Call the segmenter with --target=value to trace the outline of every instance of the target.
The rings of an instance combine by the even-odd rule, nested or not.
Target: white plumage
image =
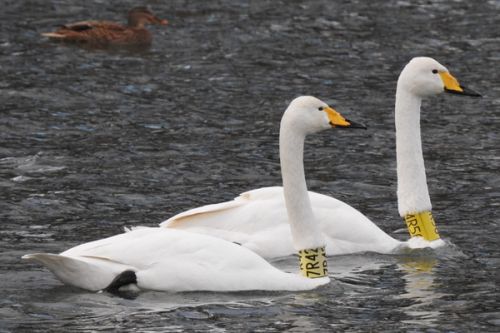
[[[245,192],[232,201],[200,207],[183,212],[161,223],[162,227],[172,228],[207,234],[240,243],[267,258],[271,258],[289,255],[296,252],[297,247],[293,246],[292,235],[288,226],[289,218],[285,204],[283,187],[267,187]],[[411,60],[400,74],[397,85],[395,109],[398,187],[398,205],[401,216],[411,212],[429,211],[432,207],[427,186],[420,134],[420,108],[422,99],[445,91],[460,94],[477,96],[476,93],[464,91],[443,65],[429,57],[418,57]],[[402,242],[392,238],[356,209],[341,201],[329,196],[308,192],[312,210],[320,226],[328,254],[336,255],[370,251],[386,254],[405,248],[437,247],[445,243],[439,239],[433,242],[422,241],[413,239],[408,242]],[[280,145],[281,162],[283,177],[288,164],[296,165],[302,162],[301,144],[285,146]],[[288,187],[297,187],[296,194],[305,193],[302,173],[298,175],[290,175]]]
[[[290,255],[296,253],[292,240],[282,187],[266,187],[243,193],[232,201],[200,207],[181,213],[162,223],[160,226],[211,235],[239,243],[266,258],[273,258]],[[383,253],[389,253],[406,244],[391,237],[384,232],[359,211],[345,203],[332,197],[308,191],[315,218],[319,223],[329,256],[369,251]]]
[[[270,290],[308,290],[329,282],[329,278],[309,279],[296,274],[283,272],[274,267],[261,257],[244,247],[210,236],[163,228],[136,228],[129,232],[77,246],[59,254],[30,254],[23,257],[41,263],[54,273],[60,280],[66,284],[93,291],[103,290],[121,273],[127,270],[136,272],[138,288],[142,289],[177,292],[202,290],[213,291]]]
[[[430,243],[417,237],[407,242],[401,242],[389,236],[357,210],[334,198],[307,191],[303,165],[303,146],[306,135],[335,126],[354,127],[326,104],[313,97],[302,96],[296,99],[289,106],[282,119],[280,131],[280,156],[284,187],[267,187],[243,193],[233,201],[192,209],[163,222],[159,228],[137,228],[129,232],[78,246],[59,254],[30,254],[22,257],[45,265],[64,283],[90,290],[100,290],[107,287],[118,276],[125,271],[135,272],[137,286],[142,289],[173,291],[301,290],[312,289],[329,282],[329,277],[311,279],[278,270],[262,258],[284,256],[294,253],[298,250],[326,246],[328,254],[337,254],[369,251],[388,253],[404,247],[436,247],[445,243],[439,239]],[[422,98],[445,91],[460,94],[478,96],[459,85],[446,68],[431,58],[415,58],[405,67],[398,81],[395,110],[398,169],[398,202],[400,214],[430,210],[431,206],[426,182],[420,135],[420,106]]]
[[[215,291],[262,290],[305,290],[312,289],[329,282],[329,277],[312,279],[296,274],[283,272],[274,267],[257,254],[246,248],[225,240],[207,235],[168,228],[136,228],[126,233],[80,245],[59,254],[46,254],[42,253],[26,255],[22,258],[39,262],[47,267],[64,283],[93,291],[106,288],[115,282],[125,272],[132,271],[133,281],[141,289],[147,289],[169,291],[193,291],[198,290]],[[282,140],[291,140],[295,144],[304,143],[305,135],[336,126],[348,127],[353,126],[327,105],[314,97],[302,96],[292,102],[283,115],[281,132],[287,134],[280,137],[280,144],[288,144]],[[293,242],[303,249],[316,248],[324,246],[322,233],[313,214],[303,214],[311,211],[310,204],[299,192],[290,192],[286,199],[289,210],[289,223],[282,226],[290,232],[290,227],[301,232],[294,232]],[[290,163],[292,174],[303,173],[302,157],[298,155],[299,161]],[[303,147],[297,147],[301,152]],[[305,178],[302,184],[305,188]]]

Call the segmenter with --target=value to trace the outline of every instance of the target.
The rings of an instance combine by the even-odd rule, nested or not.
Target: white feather
[[[265,258],[272,258],[285,256],[296,253],[292,240],[282,187],[266,187],[243,193],[232,201],[200,207],[179,214],[162,223],[161,226],[206,234],[236,242],[254,251]],[[327,255],[336,255],[367,251],[383,253],[390,253],[406,243],[396,240],[385,233],[365,216],[357,210],[345,203],[332,197],[309,191],[310,200],[314,211],[314,215],[320,226],[326,246]]]
[[[60,254],[32,254],[23,256],[23,258],[38,262],[47,267],[64,283],[92,291],[98,291],[108,286],[117,275],[126,270],[134,270],[137,276],[137,286],[142,289],[166,291],[194,291],[198,290],[217,291],[261,290],[309,290],[329,282],[329,278],[309,279],[296,274],[282,272],[248,249],[210,236],[163,228],[137,228],[125,233],[77,246]]]

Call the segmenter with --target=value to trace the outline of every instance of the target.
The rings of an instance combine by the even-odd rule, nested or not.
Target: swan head
[[[300,131],[305,135],[311,134],[317,132],[330,128],[360,128],[367,129],[364,125],[357,123],[345,118],[338,112],[327,104],[319,99],[311,96],[301,96],[294,99],[290,104],[284,114],[282,120],[282,124],[287,124]]]
[[[447,68],[435,60],[429,57],[415,57],[405,67],[401,73],[398,80],[398,89],[403,89],[415,95],[423,98],[429,96],[436,95],[443,92],[469,96],[480,97],[481,95],[460,85],[457,79],[452,75],[450,73]]]

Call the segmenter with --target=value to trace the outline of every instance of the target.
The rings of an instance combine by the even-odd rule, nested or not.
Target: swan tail
[[[108,287],[119,274],[127,270],[131,270],[131,267],[102,258],[92,257],[72,257],[63,255],[46,253],[25,254],[22,259],[36,262],[46,267],[60,280],[66,284],[92,291],[98,291]]]
[[[126,270],[121,273],[115,277],[111,283],[105,288],[103,289],[106,291],[115,294],[119,294],[119,289],[124,286],[126,286],[132,284],[137,284],[137,277],[135,272],[131,270]]]

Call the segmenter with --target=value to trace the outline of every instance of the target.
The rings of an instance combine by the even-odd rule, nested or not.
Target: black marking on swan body
[[[126,270],[115,277],[113,280],[104,290],[113,294],[120,294],[119,289],[124,286],[131,284],[137,284],[137,277],[135,272],[130,270]]]

